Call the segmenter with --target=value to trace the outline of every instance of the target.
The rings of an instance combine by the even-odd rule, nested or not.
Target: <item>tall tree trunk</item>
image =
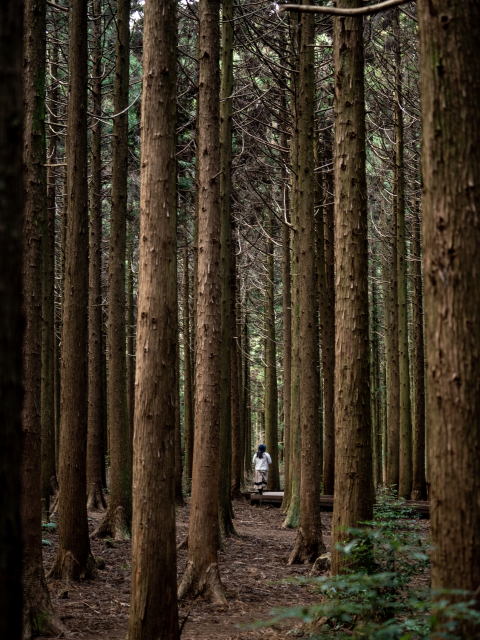
[[[421,260],[421,224],[417,208],[415,215],[413,229],[413,263],[412,272],[414,288],[413,313],[414,337],[414,378],[415,400],[415,430],[414,453],[412,500],[423,500],[427,499],[426,490],[425,461],[425,369],[424,336],[423,295]]]
[[[195,440],[187,566],[179,590],[179,598],[194,597],[203,594],[214,602],[225,604],[226,600],[220,578],[217,560],[218,534],[219,463],[218,464],[220,407],[220,356],[221,315],[220,250],[219,243],[221,220],[221,207],[218,177],[220,172],[219,73],[219,0],[200,0],[199,7],[200,34],[199,70],[198,195],[198,258],[196,332]]]
[[[134,414],[135,384],[135,310],[134,287],[133,255],[134,251],[132,246],[129,257],[126,264],[127,266],[127,405],[128,425],[130,445],[130,453],[133,459]]]
[[[248,292],[245,301],[244,332],[244,339],[243,341],[245,354],[244,363],[244,379],[245,377],[244,390],[245,422],[245,438],[244,442],[245,448],[245,474],[247,475],[251,472],[252,466],[252,422],[251,399],[250,353],[249,332],[248,328],[249,324],[248,303]]]
[[[325,216],[325,261],[326,265],[325,302],[323,310],[324,318],[321,317],[322,329],[322,348],[325,420],[324,429],[325,435],[324,458],[324,471],[323,475],[324,491],[325,495],[333,495],[334,491],[335,457],[335,322],[335,225],[334,190],[334,175],[333,170],[325,173],[325,198],[326,202],[324,206]],[[326,130],[324,140],[325,160],[329,162],[333,156],[333,144],[331,131]]]
[[[287,512],[283,527],[296,528],[298,524],[299,512],[301,468],[300,462],[301,446],[300,413],[300,395],[299,330],[299,229],[298,202],[299,198],[298,183],[299,160],[298,155],[298,105],[299,93],[297,71],[298,62],[295,49],[297,44],[297,38],[292,36],[291,41],[293,66],[290,82],[290,107],[292,123],[292,129],[290,141],[291,185],[291,220],[294,231],[292,239],[291,268],[291,389],[290,416],[290,447],[289,476],[290,488],[288,504],[284,498],[282,506]],[[298,16],[294,14],[288,19],[292,22],[290,27],[293,33],[298,34]]]
[[[181,428],[181,424],[180,385],[180,369],[179,344],[178,335],[177,339],[176,350],[176,361],[175,396],[175,432],[174,436],[175,442],[175,459],[174,463],[175,485],[175,501],[178,506],[184,506],[185,504],[182,487],[183,467]],[[178,325],[178,314],[177,316],[177,327]]]
[[[480,331],[480,298],[476,291],[476,277],[480,269],[480,227],[477,213],[480,207],[480,130],[478,116],[480,93],[479,65],[480,7],[475,0],[435,0],[428,2],[421,0],[418,7],[420,36],[423,142],[422,146],[424,263],[427,372],[427,419],[429,458],[432,545],[432,587],[476,591],[480,582],[480,505],[478,499],[480,487]],[[462,638],[473,638],[473,630],[464,628],[459,632]]]
[[[122,539],[128,537],[131,526],[132,500],[130,436],[127,409],[126,344],[126,327],[125,314],[126,308],[125,279],[128,157],[128,117],[129,83],[129,36],[130,0],[117,0],[114,111],[122,114],[114,119],[113,131],[111,213],[108,275],[109,288],[108,295],[108,356],[107,411],[110,442],[110,470],[111,476],[110,499],[105,517],[92,537],[112,537]]]
[[[222,101],[220,105],[220,205],[221,209],[220,264],[221,292],[221,335],[220,358],[220,455],[222,459],[219,477],[219,522],[221,536],[228,536],[234,533],[231,502],[232,478],[232,368],[231,360],[232,354],[232,336],[235,329],[232,323],[232,285],[231,281],[234,276],[232,270],[231,246],[232,240],[231,207],[231,169],[232,147],[232,110],[233,72],[233,0],[222,0],[222,71],[220,91]],[[202,121],[199,113],[199,126],[202,127]]]
[[[42,245],[42,360],[41,383],[41,450],[42,460],[41,485],[42,519],[48,522],[50,513],[50,494],[57,483],[56,479],[54,438],[55,422],[54,389],[54,290],[55,268],[55,194],[54,173],[55,169],[49,168],[47,172],[47,186],[46,217],[43,228]],[[55,164],[57,142],[55,133],[52,132],[49,139],[48,152],[49,164]],[[58,92],[54,90],[50,96],[50,121],[56,122]],[[57,64],[52,64],[52,79],[57,77]],[[52,61],[59,61],[56,46],[52,54]]]
[[[385,347],[384,373],[385,393],[384,424],[383,459],[384,459],[383,480],[384,484],[388,486],[388,442],[389,426],[390,406],[389,402],[391,345],[390,336],[390,310],[391,306],[390,293],[390,279],[391,265],[390,256],[391,244],[389,240],[388,224],[387,215],[385,210],[382,206],[381,213],[382,249],[382,294],[384,339]]]
[[[371,397],[372,415],[372,448],[373,470],[373,486],[375,493],[382,480],[382,453],[381,430],[380,405],[380,359],[379,338],[378,315],[379,304],[378,301],[378,287],[374,270],[372,268],[372,298],[371,341],[372,362],[371,367],[372,391]]]
[[[391,223],[390,231],[391,261],[389,267],[390,281],[389,294],[389,343],[388,360],[389,382],[387,390],[388,414],[387,424],[388,428],[387,439],[387,485],[392,486],[397,490],[399,485],[400,439],[400,398],[399,339],[398,321],[399,317],[398,300],[398,249],[397,226],[397,168],[395,164],[394,171],[394,176]]]
[[[316,298],[314,193],[315,189],[314,162],[314,106],[315,84],[314,51],[314,15],[302,12],[300,26],[300,71],[299,78],[300,92],[297,106],[298,138],[298,186],[299,190],[297,235],[298,241],[299,316],[300,413],[301,433],[301,482],[299,528],[294,548],[289,558],[289,564],[311,562],[325,551],[321,527],[320,502],[320,478],[318,466],[319,452],[317,386],[318,340],[318,308]]]
[[[407,261],[405,230],[405,187],[404,164],[404,131],[403,122],[400,29],[399,14],[400,10],[396,7],[394,24],[395,36],[395,162],[396,184],[397,246],[398,292],[398,335],[399,359],[400,425],[399,472],[399,495],[406,499],[410,499],[412,486],[412,436],[409,357],[408,332]]]
[[[194,443],[193,420],[192,376],[191,368],[190,333],[189,296],[189,279],[188,256],[188,249],[185,236],[185,244],[183,250],[183,333],[184,355],[184,435],[185,457],[185,472],[186,476],[191,482],[192,475],[193,453]]]
[[[86,461],[88,382],[87,358],[88,262],[88,195],[87,172],[87,66],[88,59],[87,40],[87,0],[77,0],[70,5],[69,42],[69,96],[67,120],[67,186],[69,207],[66,233],[64,298],[62,343],[60,453],[59,479],[60,483],[59,518],[61,523],[57,555],[49,574],[50,579],[79,579],[93,576],[95,572],[94,561],[90,551],[86,505]]]
[[[231,492],[232,498],[236,498],[241,497],[241,435],[240,412],[240,403],[238,377],[238,358],[237,329],[237,282],[236,253],[237,247],[232,240],[231,263],[231,293],[230,297],[231,305],[231,326],[232,330],[231,343],[231,425],[232,429],[231,444],[232,472],[231,485]]]
[[[88,425],[87,448],[87,509],[106,509],[102,486],[103,422],[102,347],[102,306],[101,283],[102,255],[101,249],[102,231],[101,162],[101,138],[102,132],[101,121],[94,116],[101,117],[102,89],[101,84],[102,68],[101,45],[102,22],[100,17],[102,9],[101,0],[95,0],[93,7],[93,17],[92,78],[92,111],[94,115],[92,124],[91,151],[90,217],[89,232],[89,306],[88,329],[89,338],[88,365]]]
[[[22,532],[21,528],[22,466],[22,403],[24,395],[22,376],[23,325],[22,298],[22,262],[23,178],[22,152],[23,148],[23,106],[22,81],[23,45],[23,3],[13,0],[6,0],[0,4],[0,307],[2,311],[0,319],[0,439],[2,444],[0,448],[0,577],[0,637],[18,640],[22,637]],[[38,518],[34,525],[39,525]]]
[[[140,219],[140,236],[137,350],[133,476],[132,583],[127,640],[177,640],[179,636],[177,597],[174,478],[176,405],[176,366],[178,337],[177,280],[176,257],[176,76],[177,16],[175,0],[147,0],[145,7],[142,112]]]
[[[335,496],[332,529],[332,575],[339,574],[348,561],[336,548],[336,544],[345,539],[344,527],[355,527],[373,516],[370,397],[368,287],[367,194],[365,160],[365,113],[364,90],[363,23],[362,17],[334,18],[335,110],[335,251],[337,284],[335,310],[336,326],[335,381]],[[337,5],[343,8],[355,8],[361,6],[361,0],[340,0]]]
[[[265,362],[265,417],[266,447],[272,458],[272,463],[269,468],[267,491],[280,491],[280,482],[278,452],[278,401],[276,355],[275,315],[274,302],[274,244],[270,237],[267,241],[267,256],[265,310],[266,339],[265,348],[266,353]],[[268,231],[272,238],[274,232],[274,215],[270,212]]]
[[[59,630],[63,627],[55,617],[46,583],[42,559],[41,534],[41,424],[40,408],[41,392],[42,265],[42,233],[46,218],[46,196],[45,99],[46,32],[46,0],[27,0],[24,4],[24,57],[23,61],[24,111],[24,182],[23,257],[23,314],[25,321],[25,329],[23,347],[23,374],[24,388],[23,421],[23,480],[21,497],[23,544],[23,634],[26,638],[35,633],[43,634]]]

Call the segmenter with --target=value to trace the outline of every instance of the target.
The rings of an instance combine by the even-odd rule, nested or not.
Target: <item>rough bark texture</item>
[[[232,264],[231,251],[232,235],[231,212],[231,169],[232,147],[232,102],[231,98],[233,87],[233,21],[233,4],[232,0],[224,0],[222,4],[222,13],[225,17],[222,23],[222,72],[220,89],[222,101],[220,105],[220,182],[221,215],[220,238],[221,317],[220,376],[220,454],[222,458],[219,481],[219,522],[221,536],[228,536],[235,532],[232,519],[231,493],[232,475],[232,366],[231,362],[232,352],[232,333],[235,329],[232,323]]]
[[[176,3],[172,0],[149,0],[145,5],[142,112],[139,283],[133,477],[132,584],[127,640],[177,640],[179,636],[177,600],[174,476],[174,461],[176,406],[176,363],[178,346],[176,244],[176,48],[177,30]]]
[[[130,447],[130,454],[133,460],[134,413],[135,399],[135,330],[136,326],[135,321],[134,271],[133,270],[133,257],[134,249],[131,247],[129,258],[126,263],[127,271],[127,408],[128,424]]]
[[[399,11],[398,7],[395,11],[394,29],[395,33],[395,90],[394,94],[395,106],[395,189],[397,256],[398,284],[398,332],[399,366],[399,399],[400,419],[399,426],[400,436],[399,459],[399,496],[410,500],[412,484],[412,435],[410,385],[408,330],[407,262],[407,256],[405,232],[405,184],[404,161],[404,125],[403,127],[401,60]]]
[[[182,487],[183,465],[181,426],[180,383],[180,364],[178,338],[177,336],[175,375],[175,426],[174,441],[175,453],[174,458],[175,492],[175,501],[178,506],[185,506]],[[178,314],[176,322],[178,328]],[[178,269],[175,263],[175,271]],[[175,252],[175,259],[177,257]]]
[[[199,6],[199,82],[198,179],[198,257],[197,282],[195,396],[195,440],[187,566],[179,590],[179,598],[205,596],[215,602],[224,604],[226,600],[220,580],[217,558],[218,536],[218,508],[219,466],[216,462],[219,449],[220,393],[220,373],[219,348],[221,329],[220,250],[219,244],[221,208],[218,176],[220,168],[219,93],[220,86],[219,67],[219,0],[201,0]]]
[[[22,164],[23,120],[22,72],[23,54],[23,3],[16,0],[8,0],[0,4],[0,307],[2,311],[0,316],[0,414],[0,502],[2,506],[0,513],[0,637],[12,640],[20,640],[22,627],[22,539],[21,535],[22,425],[23,382],[22,377],[22,358],[24,323],[22,308],[22,270],[23,168]]]
[[[324,457],[324,471],[323,475],[324,491],[325,495],[333,495],[334,491],[335,457],[335,399],[334,395],[335,387],[334,383],[335,379],[335,249],[334,176],[333,170],[325,173],[325,250],[326,276],[324,305],[321,310],[325,316],[321,317],[322,339],[322,351],[324,387],[324,403],[325,419],[324,430],[325,434]],[[333,147],[331,131],[326,130],[325,135],[325,159],[329,161],[333,154]]]
[[[106,509],[102,486],[103,426],[103,407],[104,403],[102,377],[102,309],[101,280],[102,257],[101,248],[102,224],[101,173],[101,121],[93,118],[92,126],[91,149],[90,219],[89,226],[89,305],[88,328],[88,424],[87,447],[87,509]],[[92,74],[92,113],[100,117],[102,100],[101,89],[101,40],[102,22],[98,17],[101,13],[101,0],[95,0],[93,7],[93,15],[98,18],[93,21]]]
[[[421,225],[417,209],[414,221],[413,230],[413,245],[412,249],[413,257],[412,273],[414,289],[413,302],[414,348],[414,378],[415,400],[414,414],[415,428],[413,472],[412,500],[423,500],[427,499],[425,468],[425,367],[424,334],[423,295],[421,260]]]
[[[190,343],[189,282],[188,248],[186,244],[183,249],[183,334],[184,356],[184,436],[185,458],[185,470],[186,478],[191,480],[192,475],[193,453],[194,442],[193,421],[192,375]]]
[[[284,421],[284,501],[286,505],[289,501],[290,490],[290,435],[291,431],[290,424],[291,388],[291,284],[290,261],[290,227],[282,223],[282,274],[283,318],[283,399]],[[284,156],[281,169],[282,188],[281,192],[282,198],[281,206],[283,210],[285,222],[290,222],[290,202],[287,181],[287,166],[288,158]],[[287,133],[282,130],[281,147],[288,148]],[[285,91],[281,92],[281,107],[286,110]]]
[[[54,615],[46,583],[42,560],[41,530],[41,418],[39,413],[41,396],[41,338],[42,316],[42,235],[46,212],[45,87],[46,33],[46,0],[26,0],[24,7],[24,57],[23,61],[24,113],[24,183],[23,256],[23,310],[25,321],[25,330],[23,346],[23,379],[25,391],[23,409],[22,511],[23,555],[23,637],[29,637],[35,633],[58,633],[62,626]]]
[[[265,349],[266,353],[265,362],[265,417],[266,447],[272,459],[272,463],[269,467],[268,483],[265,490],[272,491],[280,491],[278,444],[279,437],[278,430],[278,395],[277,384],[276,353],[275,318],[274,303],[274,245],[272,239],[267,239],[267,276],[265,300],[265,308],[266,340]],[[269,230],[271,236],[274,232],[273,214],[270,213]]]
[[[56,558],[48,577],[59,579],[78,579],[93,576],[95,572],[94,560],[90,552],[86,506],[86,460],[88,385],[87,356],[88,260],[88,195],[87,172],[87,0],[77,0],[70,5],[69,42],[69,97],[67,117],[68,132],[66,152],[68,161],[67,170],[67,189],[68,211],[65,251],[65,272],[62,339],[60,455],[59,479],[60,483],[59,518],[59,544]]]
[[[319,451],[317,386],[318,342],[317,338],[318,320],[316,296],[314,192],[315,188],[314,163],[314,94],[315,90],[314,49],[311,45],[314,41],[314,16],[302,12],[300,26],[300,66],[298,110],[298,140],[299,152],[298,179],[299,185],[297,233],[299,237],[299,300],[300,316],[299,321],[300,407],[301,441],[301,482],[299,528],[294,548],[289,558],[289,564],[312,562],[326,550],[322,534],[320,509],[320,478],[318,466]]]
[[[346,558],[334,546],[346,538],[339,527],[357,527],[361,521],[371,520],[373,509],[371,442],[368,289],[367,194],[365,163],[365,117],[363,39],[363,19],[356,17],[334,18],[335,112],[335,221],[336,297],[335,312],[336,322],[335,385],[335,496],[332,529],[332,575],[339,574],[346,563]],[[340,0],[338,6],[344,8],[355,8],[361,6],[361,0]]]
[[[231,425],[232,429],[231,436],[231,449],[232,465],[231,492],[232,498],[237,498],[241,497],[241,464],[242,460],[241,451],[240,397],[239,390],[238,371],[239,365],[237,337],[237,280],[236,257],[237,248],[236,244],[232,240],[231,264],[231,325],[232,333],[230,346],[231,350]],[[277,468],[278,466],[278,454],[277,456]]]
[[[125,112],[115,118],[113,126],[111,212],[108,275],[109,288],[108,323],[108,375],[107,394],[111,484],[110,489],[110,499],[104,519],[92,537],[112,537],[122,540],[130,535],[132,507],[132,491],[130,439],[127,409],[126,348],[126,325],[125,316],[126,306],[125,283],[127,192],[128,166],[128,115],[129,83],[129,34],[130,0],[117,0],[114,105],[115,113]]]
[[[478,45],[480,33],[480,5],[474,0],[421,0],[419,7],[423,138],[422,171],[424,188],[423,214],[427,374],[427,401],[432,547],[432,587],[475,591],[480,583],[480,505],[478,498],[480,487],[480,299],[476,292],[480,267],[480,225],[478,214],[480,207],[480,129],[478,119],[478,106],[480,99],[480,49]],[[473,638],[473,630],[461,629],[461,638]]]

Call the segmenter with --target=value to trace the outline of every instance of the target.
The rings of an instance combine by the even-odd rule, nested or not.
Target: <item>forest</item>
[[[0,640],[63,638],[149,640],[319,638],[387,640],[480,638],[480,251],[480,5],[478,0],[305,0],[298,5],[256,0],[0,0]]]

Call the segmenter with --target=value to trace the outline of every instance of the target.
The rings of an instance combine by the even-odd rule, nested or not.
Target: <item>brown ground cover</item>
[[[295,628],[300,623],[291,619],[268,629],[249,629],[245,626],[257,620],[266,620],[273,609],[315,603],[319,596],[311,586],[288,583],[285,579],[308,574],[310,566],[287,566],[287,559],[295,539],[296,531],[282,529],[284,515],[280,509],[270,506],[251,506],[247,500],[235,501],[235,525],[238,536],[226,540],[225,550],[219,554],[220,572],[228,600],[228,607],[214,606],[200,598],[192,602],[180,602],[180,624],[188,614],[182,633],[182,640],[201,638],[240,640],[268,637],[284,638],[288,630]],[[55,611],[69,629],[68,637],[92,640],[123,640],[126,636],[130,594],[130,564],[131,542],[95,541],[91,542],[93,555],[105,560],[105,569],[98,571],[98,579],[75,583],[52,581],[49,586]],[[51,542],[52,546],[44,546],[44,564],[47,571],[52,564],[55,556],[58,539],[57,531],[43,533],[43,537]],[[180,543],[188,529],[189,505],[177,511],[177,538]],[[331,513],[322,513],[325,545],[330,549]],[[187,551],[178,551],[178,578],[182,576],[186,561]],[[89,526],[91,531],[95,528],[102,514],[89,512]]]

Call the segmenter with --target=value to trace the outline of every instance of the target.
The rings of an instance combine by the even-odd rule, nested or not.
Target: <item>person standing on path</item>
[[[255,465],[255,474],[254,483],[260,495],[263,494],[263,490],[267,485],[269,465],[273,463],[271,457],[266,451],[266,446],[263,444],[259,444],[257,453],[254,455],[253,462]]]

